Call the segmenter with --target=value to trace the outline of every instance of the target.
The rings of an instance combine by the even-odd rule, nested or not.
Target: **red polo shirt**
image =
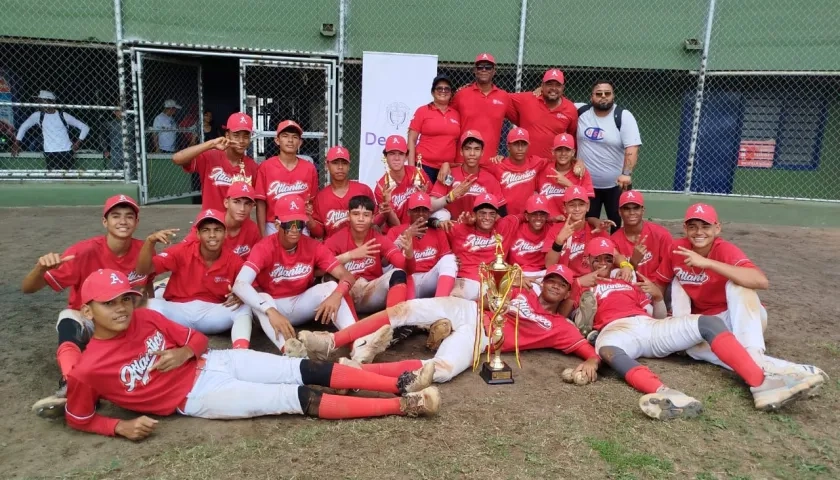
[[[500,183],[503,198],[514,200],[508,203],[507,214],[514,215],[524,213],[526,200],[537,191],[537,177],[550,160],[529,155],[522,164],[516,164],[510,157],[506,157],[500,164],[492,165],[489,169],[496,177]]]
[[[553,109],[549,109],[542,96],[537,97],[531,92],[522,92],[509,95],[511,101],[507,111],[507,117],[516,125],[528,130],[530,137],[530,143],[529,152],[534,155],[546,158],[553,158],[552,148],[554,137],[559,134],[566,133],[576,136],[578,116],[574,103],[564,96],[559,105]]]
[[[166,249],[152,259],[156,274],[172,272],[164,293],[164,300],[178,302],[186,302],[197,300],[213,303],[223,303],[228,295],[244,261],[229,249],[223,246],[221,250],[221,256],[208,267],[200,253],[200,242],[182,242]]]
[[[485,141],[481,162],[482,167],[489,164],[489,159],[496,156],[499,147],[501,132],[507,109],[510,103],[509,93],[493,85],[490,93],[484,94],[475,82],[458,89],[449,105],[460,113],[461,123],[461,133],[470,130],[476,130],[480,132]],[[460,160],[460,148],[458,154]]]
[[[418,108],[415,113],[410,123],[409,128],[421,134],[416,147],[416,154],[421,154],[423,164],[435,169],[440,168],[444,162],[454,162],[457,152],[457,145],[461,130],[459,111],[449,106],[444,113],[433,102]]]
[[[241,167],[232,165],[225,152],[217,149],[213,149],[201,153],[189,163],[182,166],[183,170],[188,173],[198,173],[200,181],[202,198],[202,209],[216,209],[225,212],[224,202],[229,186],[236,181],[243,181],[252,186],[255,185],[258,166],[254,160],[246,155],[242,160],[245,172],[243,176]]]

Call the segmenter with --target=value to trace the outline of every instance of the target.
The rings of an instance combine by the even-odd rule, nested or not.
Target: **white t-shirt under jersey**
[[[576,142],[577,146],[577,156],[583,160],[591,176],[594,188],[603,189],[615,187],[617,178],[621,175],[624,163],[624,148],[631,146],[637,146],[642,144],[637,122],[631,112],[624,110],[622,114],[622,127],[620,132],[615,124],[613,116],[615,104],[607,116],[599,117],[595,114],[595,109],[591,108],[579,116]],[[575,103],[576,108],[583,107],[586,103]]]
[[[60,117],[58,111],[51,113],[44,113],[44,117],[42,125],[43,141],[43,151],[48,153],[57,152],[66,152],[72,150],[72,144],[68,130],[65,126]],[[16,137],[19,142],[23,139],[27,131],[32,127],[39,124],[41,112],[36,110],[19,128]],[[62,114],[68,126],[74,127],[80,130],[79,139],[84,140],[88,134],[90,129],[87,125],[74,117],[68,113],[64,112]]]

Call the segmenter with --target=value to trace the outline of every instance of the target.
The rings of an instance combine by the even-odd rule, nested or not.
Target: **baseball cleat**
[[[437,351],[441,343],[451,334],[453,330],[451,320],[443,318],[436,321],[431,325],[426,343],[426,348],[433,351]]]
[[[796,377],[800,377],[808,379],[811,389],[808,394],[809,398],[817,395],[822,385],[830,381],[829,375],[821,369],[813,365],[801,364],[791,364],[786,367],[778,367],[774,365],[764,365],[763,369],[765,372],[778,375],[784,375]],[[823,379],[821,381],[817,378],[817,376]]]
[[[592,292],[588,290],[581,294],[579,306],[574,316],[574,323],[581,333],[581,334],[585,336],[593,330],[594,318],[597,311],[597,302]]]
[[[418,392],[410,393],[400,398],[400,408],[401,412],[410,417],[425,416],[435,416],[439,410],[441,401],[439,390],[435,387],[428,387]]]
[[[408,338],[412,335],[418,331],[418,327],[414,326],[401,326],[393,329],[393,333],[391,341],[389,343],[388,347],[393,346],[402,341]]]
[[[389,325],[384,325],[374,333],[357,339],[354,343],[350,358],[361,363],[371,363],[375,356],[385,351],[389,345],[393,335],[393,328]]]
[[[329,332],[322,332],[300,331],[298,334],[298,338],[304,346],[311,360],[322,361],[326,361],[329,357],[330,353],[334,350],[335,344],[333,334]]]
[[[398,377],[397,384],[401,395],[420,391],[428,387],[432,384],[435,370],[435,365],[433,361],[428,361],[420,369],[405,372]]]
[[[67,400],[67,386],[66,381],[63,377],[59,383],[59,389],[52,395],[44,398],[36,402],[32,407],[32,411],[39,417],[47,419],[52,419],[63,418],[65,411],[65,407]]]
[[[788,375],[766,374],[764,381],[760,386],[750,388],[753,395],[755,408],[764,411],[774,411],[801,398],[806,397],[815,389],[824,384],[824,378],[818,374],[808,375]]]
[[[597,339],[599,335],[599,331],[595,330],[593,330],[586,335],[586,339],[590,345],[595,346],[596,342]]]
[[[284,353],[287,357],[302,358],[308,358],[308,354],[307,350],[305,346],[300,340],[293,338],[286,340],[283,349]]]
[[[664,420],[669,420],[679,418],[692,418],[697,416],[703,412],[703,407],[700,401],[681,392],[670,388],[666,388],[655,393],[645,395],[640,399],[639,404],[642,411],[648,416],[655,419]]]

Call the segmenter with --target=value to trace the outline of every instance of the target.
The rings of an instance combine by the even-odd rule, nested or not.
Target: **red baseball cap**
[[[293,221],[296,220],[307,221],[308,217],[305,211],[305,201],[298,195],[288,195],[278,198],[274,206],[274,211],[277,219],[283,222]]]
[[[589,256],[596,257],[602,255],[614,255],[616,248],[615,243],[611,240],[607,238],[594,238],[586,244],[585,250],[585,254]]]
[[[88,276],[83,283],[81,289],[80,294],[82,304],[87,304],[93,301],[100,302],[107,302],[126,293],[140,296],[140,293],[132,289],[128,278],[124,273],[110,269],[99,269]]]
[[[215,209],[207,209],[199,212],[196,217],[194,221],[194,225],[198,228],[202,222],[209,220],[213,220],[225,225],[225,214]]]
[[[558,81],[561,85],[565,83],[564,77],[564,73],[560,69],[554,68],[546,71],[541,82],[545,83],[549,81]]]
[[[339,159],[350,161],[350,153],[344,146],[337,145],[330,148],[327,153],[326,160],[329,163]]]
[[[525,211],[526,213],[543,212],[551,214],[552,210],[549,201],[547,197],[541,194],[534,194],[528,198],[526,202]]]
[[[481,134],[478,130],[466,130],[461,136],[460,141],[460,145],[463,146],[465,142],[469,139],[474,139],[479,141],[483,146],[485,142]]]
[[[574,274],[572,270],[568,267],[561,264],[556,264],[547,268],[545,274],[543,278],[546,278],[551,275],[558,275],[570,285],[573,285],[574,278]]]
[[[255,200],[255,195],[254,188],[246,182],[240,182],[233,182],[229,187],[226,194],[226,198],[236,199],[239,198],[247,198],[251,200]]]
[[[481,53],[476,56],[475,61],[474,63],[478,64],[480,62],[488,62],[494,65],[496,64],[495,58],[492,54],[488,53],[484,52],[486,53]]]
[[[510,129],[507,138],[507,143],[511,144],[517,141],[521,141],[526,143],[530,143],[530,139],[528,130],[520,127]]]
[[[589,197],[587,193],[584,189],[579,186],[574,186],[566,188],[563,198],[564,204],[574,200],[581,200],[589,202]]]
[[[277,132],[278,134],[287,129],[292,129],[296,131],[301,135],[303,134],[303,129],[299,124],[292,120],[285,120],[280,122],[277,128]]]
[[[136,215],[139,215],[139,207],[136,201],[130,196],[120,194],[122,195],[115,195],[107,199],[104,205],[103,212],[103,216],[107,216],[108,212],[115,207],[119,205],[129,206],[134,211]]]
[[[384,147],[384,152],[394,151],[398,151],[402,153],[407,153],[407,143],[404,137],[397,135],[391,135],[386,139],[386,143]]]
[[[407,207],[409,210],[417,208],[426,208],[431,210],[431,199],[429,195],[423,192],[416,192],[410,196],[407,202]]]
[[[555,150],[562,147],[573,149],[575,148],[575,138],[570,134],[562,133],[554,137],[553,148],[551,149]]]
[[[698,219],[709,224],[715,224],[719,223],[718,217],[715,209],[711,205],[703,203],[699,203],[689,206],[685,215],[684,223],[694,219]]]
[[[624,191],[620,196],[619,203],[619,208],[627,204],[636,204],[640,206],[644,206],[644,197],[642,193],[638,191],[633,190]]]
[[[230,115],[224,128],[230,132],[245,131],[253,132],[253,119],[247,114],[239,112]]]
[[[501,207],[502,203],[501,199],[494,195],[489,193],[485,193],[477,196],[474,203],[473,211],[477,210],[483,205],[489,205],[497,210]]]

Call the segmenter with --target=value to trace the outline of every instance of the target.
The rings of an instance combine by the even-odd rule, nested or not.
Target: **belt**
[[[206,363],[206,356],[202,356],[197,359],[195,367],[195,373],[192,384],[193,388],[197,382],[200,375],[203,371],[205,367]],[[188,400],[188,395],[183,400],[177,407],[178,411],[183,412]]]

